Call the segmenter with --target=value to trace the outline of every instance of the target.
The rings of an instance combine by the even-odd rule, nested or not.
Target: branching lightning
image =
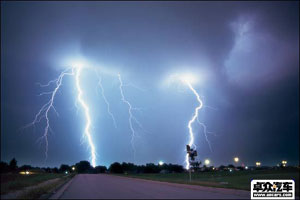
[[[113,121],[115,128],[117,128],[117,126],[115,118],[110,109],[110,105],[104,93],[104,89],[102,83],[102,77],[96,72],[99,82],[98,80],[98,85],[101,90],[101,94],[103,98],[105,103],[106,103],[107,107],[107,111],[108,113],[111,117]]]
[[[73,68],[69,68],[65,70],[60,74],[58,78],[50,81],[45,85],[38,83],[39,87],[47,87],[51,85],[51,84],[55,84],[56,86],[53,91],[40,93],[39,96],[46,95],[51,95],[50,100],[45,104],[44,104],[36,115],[33,121],[24,127],[25,128],[32,126],[34,126],[39,123],[44,117],[46,121],[46,125],[44,129],[44,134],[37,140],[45,139],[46,146],[45,153],[45,160],[48,156],[48,137],[49,131],[53,131],[51,129],[49,117],[49,113],[51,109],[58,115],[58,114],[54,106],[55,97],[62,84],[62,79],[63,81],[64,76],[68,75],[75,76],[76,86],[78,94],[76,102],[79,102],[84,110],[85,117],[86,119],[86,123],[83,135],[87,137],[91,152],[91,162],[93,167],[97,166],[96,165],[96,153],[94,144],[91,135],[90,131],[91,123],[91,119],[88,106],[82,97],[83,92],[80,86],[80,76],[82,68],[81,66],[74,66]]]
[[[35,116],[34,120],[23,128],[26,128],[31,126],[35,126],[38,123],[44,118],[46,119],[46,126],[45,126],[43,135],[38,139],[45,139],[46,146],[45,149],[45,159],[47,159],[48,155],[48,134],[51,130],[49,118],[49,111],[52,109],[58,116],[58,114],[54,106],[54,103],[55,97],[62,84],[62,79],[63,81],[64,76],[69,75],[74,75],[73,70],[69,69],[64,70],[59,76],[57,79],[49,81],[46,85],[44,85],[37,83],[41,86],[39,87],[45,87],[49,86],[53,83],[55,83],[56,87],[55,88],[52,92],[46,92],[39,94],[41,95],[50,94],[51,96],[48,102],[42,106],[42,107],[39,111]]]
[[[125,98],[123,91],[123,86],[124,86],[122,81],[121,76],[122,75],[118,74],[118,78],[120,83],[119,90],[120,88],[121,99],[124,103],[128,105],[128,110],[129,116],[128,120],[132,135],[131,136],[131,143],[134,155],[134,161],[135,159],[136,151],[134,143],[135,135],[136,137],[136,132],[133,126],[133,122],[135,122],[138,126],[142,128],[142,126],[140,122],[136,119],[132,113],[132,110],[138,109],[133,107],[132,106],[129,101]]]
[[[200,125],[203,127],[203,131],[206,141],[207,142],[211,152],[212,152],[212,149],[210,141],[208,140],[208,136],[206,135],[210,132],[207,131],[207,128],[205,124],[199,121],[199,118],[197,118],[197,121],[199,124]]]
[[[184,80],[184,81],[196,97],[199,104],[195,109],[194,113],[191,119],[188,123],[189,135],[190,137],[189,142],[189,146],[196,148],[195,144],[194,143],[194,134],[193,130],[192,125],[198,117],[198,111],[203,107],[203,103],[199,95],[188,80]],[[189,169],[190,167],[189,156],[187,153],[186,158],[186,169]]]
[[[36,124],[41,122],[45,118],[46,125],[42,136],[38,140],[44,139],[46,144],[45,155],[45,161],[48,156],[48,138],[49,132],[53,132],[51,128],[50,123],[49,116],[50,110],[53,110],[59,117],[59,115],[54,106],[55,97],[62,85],[62,81],[64,77],[68,75],[74,77],[76,86],[77,96],[75,103],[76,108],[78,113],[79,103],[82,108],[84,112],[85,122],[84,132],[83,136],[87,140],[90,150],[90,155],[91,164],[94,168],[96,165],[96,150],[91,131],[92,123],[90,111],[90,107],[83,97],[84,93],[81,84],[80,80],[83,68],[86,68],[80,63],[78,63],[73,65],[69,68],[65,70],[55,79],[50,81],[46,84],[37,83],[41,88],[49,87],[55,83],[55,88],[51,91],[46,91],[39,94],[37,96],[50,95],[50,98],[47,103],[43,105],[36,115],[33,121],[25,126],[24,128],[32,126],[35,127]],[[134,142],[136,136],[137,136],[135,128],[139,127],[139,128],[143,129],[142,125],[136,118],[133,114],[133,110],[141,110],[138,108],[132,107],[131,103],[125,98],[124,94],[123,87],[130,86],[135,86],[130,84],[124,85],[120,74],[118,74],[118,78],[120,85],[119,87],[121,96],[121,100],[128,106],[128,110],[129,116],[128,120],[131,132],[131,143],[134,155],[134,161],[136,152]],[[101,91],[102,96],[107,106],[107,112],[111,117],[113,121],[115,127],[117,128],[116,120],[110,109],[110,104],[106,97],[104,88],[102,84],[102,80],[98,73],[97,74],[99,79],[98,84]],[[141,89],[136,87],[134,88]]]

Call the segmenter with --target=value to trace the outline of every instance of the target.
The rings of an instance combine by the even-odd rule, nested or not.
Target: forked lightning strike
[[[110,105],[104,93],[104,89],[102,83],[102,77],[98,74],[97,70],[96,73],[98,77],[98,85],[101,90],[101,94],[103,98],[105,103],[106,103],[107,107],[107,111],[108,113],[111,117],[113,121],[115,128],[117,128],[117,126],[115,118],[110,109]]]
[[[94,168],[96,165],[96,152],[95,148],[91,135],[90,130],[91,124],[91,120],[89,110],[89,108],[85,101],[82,98],[82,90],[80,86],[80,79],[79,79],[82,68],[81,66],[80,66],[76,68],[76,86],[78,93],[78,100],[83,108],[84,110],[86,120],[86,124],[84,132],[85,136],[87,137],[90,148],[91,154],[91,163]]]
[[[65,70],[60,74],[58,78],[50,81],[47,84],[43,85],[39,83],[40,87],[47,87],[54,83],[56,84],[56,86],[54,90],[50,92],[44,92],[38,95],[42,96],[41,95],[51,94],[51,97],[49,101],[45,104],[42,107],[39,111],[35,116],[34,121],[24,127],[25,128],[31,126],[35,126],[36,123],[39,123],[44,117],[46,120],[46,126],[44,130],[43,136],[38,139],[45,139],[46,146],[45,155],[47,160],[48,154],[48,136],[49,130],[51,131],[50,123],[49,118],[49,112],[52,108],[54,112],[58,115],[57,111],[55,109],[54,104],[55,96],[57,92],[60,88],[62,84],[62,80],[64,76],[69,75],[75,76],[76,85],[77,93],[78,91],[77,100],[81,105],[84,110],[85,117],[86,121],[86,123],[84,131],[84,136],[86,136],[90,147],[91,157],[91,162],[93,167],[97,166],[96,165],[96,153],[95,146],[93,142],[90,130],[91,124],[91,119],[89,111],[89,107],[85,101],[83,100],[82,95],[83,93],[80,84],[80,76],[82,68],[82,66],[73,66],[73,68],[69,68]]]
[[[128,105],[128,107],[129,119],[128,119],[131,132],[132,133],[131,138],[131,143],[134,155],[134,159],[135,161],[135,157],[136,151],[134,143],[134,139],[136,135],[136,132],[133,127],[133,122],[135,122],[138,126],[142,128],[141,123],[133,116],[132,111],[133,110],[137,108],[133,108],[129,101],[125,98],[123,91],[123,86],[124,86],[122,81],[121,76],[122,75],[118,74],[118,78],[120,83],[119,90],[120,88],[121,99],[124,103]]]
[[[207,131],[207,128],[205,124],[199,121],[199,118],[197,118],[197,121],[199,124],[200,125],[203,127],[203,131],[206,141],[207,142],[211,152],[212,152],[212,149],[210,141],[208,139],[207,133],[211,133]]]
[[[196,150],[196,145],[194,143],[194,134],[193,130],[192,125],[198,117],[198,111],[203,107],[203,103],[199,95],[188,80],[184,80],[184,81],[192,92],[193,92],[196,97],[199,104],[195,109],[193,116],[189,122],[188,123],[189,134],[190,136],[189,145],[190,147],[194,147]],[[189,169],[190,167],[189,156],[187,153],[186,158],[186,169]]]
[[[38,139],[45,139],[46,146],[45,149],[45,159],[47,159],[48,155],[48,136],[49,130],[51,131],[50,123],[49,118],[49,112],[51,109],[52,108],[55,113],[58,114],[56,110],[55,111],[54,102],[55,96],[57,92],[60,88],[62,84],[63,77],[67,75],[74,75],[74,71],[69,68],[69,69],[64,70],[59,76],[57,79],[50,81],[45,85],[40,84],[39,83],[40,87],[45,87],[49,86],[53,83],[57,84],[56,85],[55,89],[51,92],[45,92],[40,94],[40,95],[51,94],[51,97],[49,101],[45,104],[42,107],[39,111],[35,116],[34,120],[30,123],[24,127],[24,128],[32,126],[35,126],[36,123],[39,123],[44,117],[46,120],[46,124],[43,135]]]

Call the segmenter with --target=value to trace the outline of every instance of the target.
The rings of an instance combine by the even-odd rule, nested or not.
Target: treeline
[[[114,163],[109,166],[109,172],[112,173],[180,173],[184,171],[184,170],[183,166],[174,164],[168,164],[156,165],[152,163],[151,163],[144,165],[136,165],[132,163],[124,163],[124,162],[121,164],[117,162]]]
[[[80,173],[179,173],[184,172],[183,166],[174,164],[170,164],[156,165],[151,163],[144,165],[136,165],[132,163],[124,163],[126,162],[120,163],[116,162],[112,164],[108,168],[105,166],[100,166],[92,167],[88,161],[81,161],[73,165],[62,164],[59,168],[55,167],[54,168],[46,167],[33,167],[29,165],[25,165],[18,167],[17,161],[14,157],[9,163],[3,162],[1,160],[0,167],[0,173],[18,173],[23,171],[27,171],[39,173],[69,173],[73,172]]]
[[[106,166],[100,166],[92,167],[88,161],[81,161],[73,165],[62,164],[59,168],[55,167],[54,168],[46,167],[41,168],[39,167],[33,167],[29,165],[25,165],[18,167],[17,161],[14,157],[9,163],[3,162],[1,160],[0,167],[0,173],[16,173],[29,171],[33,173],[96,173],[123,173],[127,174],[142,173],[181,173],[185,171],[183,166],[175,164],[157,164],[149,163],[145,165],[136,165],[132,163],[125,163],[127,162],[120,163],[116,162],[111,164],[108,169]],[[201,172],[224,171],[234,171],[251,170],[276,169],[286,168],[284,169],[293,168],[293,166],[287,166],[285,167],[281,165],[272,167],[264,166],[257,167],[253,166],[245,167],[247,166],[235,166],[231,164],[226,166],[222,165],[218,167],[210,166],[205,165],[201,166],[201,162],[193,162],[190,167],[193,172]]]

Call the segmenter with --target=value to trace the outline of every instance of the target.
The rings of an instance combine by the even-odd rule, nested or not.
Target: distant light
[[[165,163],[163,161],[159,161],[158,165],[159,164],[161,166]]]
[[[29,173],[29,171],[26,171],[25,174],[28,175]]]
[[[245,166],[246,171],[248,168],[248,166]]]
[[[207,159],[204,161],[205,165],[209,165],[210,164],[210,160],[208,159]]]
[[[234,170],[231,169],[228,171],[232,172]]]
[[[68,174],[68,171],[65,171],[65,174]]]
[[[75,167],[73,165],[72,170],[75,171]]]
[[[287,163],[287,161],[285,160],[283,160],[282,163],[283,166],[285,167]]]
[[[239,158],[238,157],[234,157],[234,162],[237,162],[235,163],[239,162]]]
[[[261,166],[261,162],[256,162],[256,166],[258,167]]]
[[[213,170],[215,170],[215,167],[213,167]]]

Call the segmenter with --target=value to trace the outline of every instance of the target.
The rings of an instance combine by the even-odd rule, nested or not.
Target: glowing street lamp
[[[210,164],[210,160],[208,159],[207,159],[204,161],[205,165],[209,165]]]
[[[72,170],[75,171],[75,167],[73,165]]]
[[[287,163],[286,159],[285,161],[284,159],[282,162],[283,167],[285,167]]]
[[[256,166],[259,167],[261,166],[261,162],[256,162]]]
[[[238,157],[234,157],[234,162],[238,163],[239,162],[239,158]]]

